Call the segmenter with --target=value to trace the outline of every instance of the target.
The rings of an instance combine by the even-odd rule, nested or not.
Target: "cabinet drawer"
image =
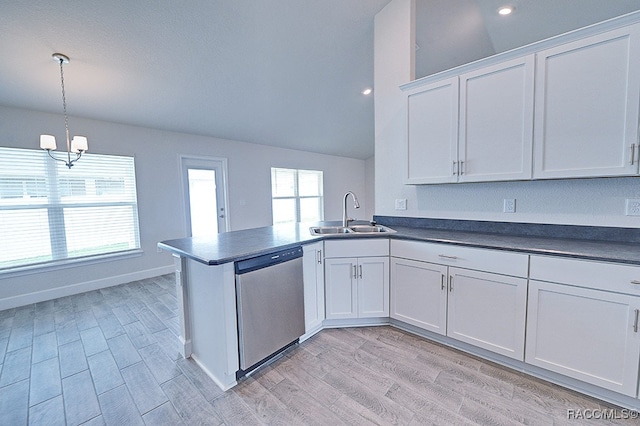
[[[348,257],[389,256],[389,240],[386,238],[382,239],[376,238],[361,238],[363,239],[339,240],[325,241],[325,258]]]
[[[531,256],[530,278],[536,280],[560,283],[602,290],[636,295],[640,295],[640,267],[628,265],[600,262],[545,256]]]
[[[415,241],[405,241],[391,240],[391,255],[395,257],[417,260],[464,268],[491,272],[499,274],[523,277],[528,277],[528,254],[468,247],[445,244],[430,243]]]

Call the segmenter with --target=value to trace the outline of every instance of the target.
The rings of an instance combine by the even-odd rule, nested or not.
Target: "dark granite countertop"
[[[321,240],[320,238],[310,235],[309,224],[295,224],[284,224],[222,233],[209,237],[192,237],[163,241],[158,243],[158,247],[176,254],[210,265],[217,265],[230,262],[238,261],[283,249],[291,248],[303,244]]]
[[[388,217],[375,217],[378,222],[394,229],[396,233],[376,236],[397,239],[431,242],[521,252],[530,254],[553,255],[580,259],[640,265],[640,243],[636,240],[640,230],[623,228],[577,227],[562,225],[503,224],[496,222],[453,221],[441,220],[412,220],[405,218],[398,220]],[[312,242],[331,239],[367,238],[372,236],[343,236],[315,237],[310,234],[309,227],[315,224],[286,224],[224,233],[205,238],[186,238],[164,241],[157,244],[160,248],[205,264],[214,265],[237,261]],[[324,222],[335,226],[339,222]],[[469,231],[476,228],[482,232]]]
[[[469,246],[473,247],[522,252],[527,254],[554,255],[589,260],[623,263],[640,265],[640,244],[630,243],[553,238],[547,237],[513,236],[497,234],[444,230],[405,227],[397,226],[392,228],[398,232],[392,238]]]

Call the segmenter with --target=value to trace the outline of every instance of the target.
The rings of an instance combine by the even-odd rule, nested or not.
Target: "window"
[[[273,223],[302,222],[315,222],[323,220],[323,171],[301,170],[277,168],[271,168]]]
[[[70,169],[60,162],[51,160],[45,151],[7,148],[0,148],[0,242],[0,270],[91,256],[123,252],[140,248],[138,225],[134,162],[132,157],[86,154]]]

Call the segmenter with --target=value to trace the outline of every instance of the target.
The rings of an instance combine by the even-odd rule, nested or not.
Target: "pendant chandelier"
[[[64,162],[67,167],[71,168],[75,162],[79,160],[84,152],[88,151],[88,142],[86,136],[74,136],[72,140],[70,137],[66,104],[63,69],[63,64],[68,64],[70,61],[69,57],[60,53],[53,53],[52,58],[58,62],[60,67],[60,74],[62,94],[62,100],[65,123],[67,158],[57,158],[50,152],[56,149],[56,141],[54,136],[44,134],[40,135],[40,147],[48,152],[49,156],[54,160]],[[76,158],[72,159],[72,152]]]

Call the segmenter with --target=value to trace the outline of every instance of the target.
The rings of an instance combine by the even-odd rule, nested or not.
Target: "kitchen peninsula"
[[[387,217],[373,218],[398,232],[382,235],[311,236],[308,224],[288,224],[225,233],[208,238],[186,238],[160,242],[157,246],[174,254],[179,305],[181,310],[183,355],[194,359],[221,388],[228,389],[237,384],[238,360],[238,331],[234,263],[261,255],[299,246],[316,248],[305,263],[305,311],[310,299],[322,316],[301,340],[326,327],[389,324],[545,379],[627,407],[638,408],[637,392],[640,349],[637,320],[640,306],[640,229]],[[374,254],[390,262],[382,272],[387,278],[381,282],[391,288],[382,296],[388,312],[360,316],[356,313],[332,315],[332,306],[342,303],[342,299],[331,300],[330,288],[336,288],[330,262],[352,256],[350,266],[367,258],[368,254],[344,252],[362,246],[383,248],[386,255]],[[607,355],[595,351],[593,364],[572,365],[571,354],[550,351],[547,344],[557,337],[568,338],[576,327],[595,326],[589,321],[597,321],[604,329],[597,336],[612,335]],[[430,304],[435,296],[444,297],[444,304],[436,308],[444,318],[444,324],[437,325]],[[566,330],[556,324],[558,314],[573,315],[589,307],[596,311],[571,317]],[[307,281],[312,278],[326,306],[318,297],[307,299]],[[569,304],[557,313],[552,306],[559,301]],[[308,267],[321,269],[322,276],[309,273]],[[433,284],[429,275],[434,268],[439,269]],[[573,342],[584,353],[586,343]],[[562,299],[549,301],[554,295],[561,295]],[[414,301],[425,304],[417,310]],[[470,314],[460,314],[461,307]]]

